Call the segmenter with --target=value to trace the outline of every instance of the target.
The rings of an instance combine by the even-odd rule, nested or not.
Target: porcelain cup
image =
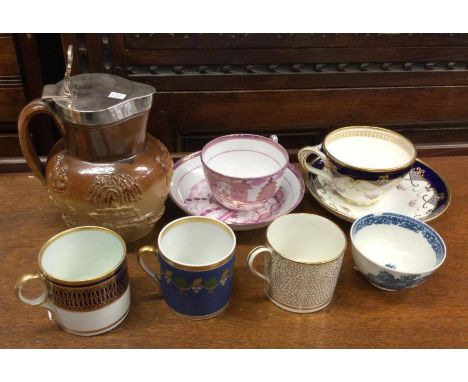
[[[94,226],[82,226],[63,231],[46,242],[40,251],[38,260],[40,272],[35,274],[27,274],[22,276],[15,285],[16,294],[20,301],[30,305],[45,307],[49,312],[49,318],[55,321],[58,326],[75,335],[90,336],[104,333],[118,326],[126,317],[130,308],[130,289],[126,256],[126,245],[122,238],[116,233],[106,228]],[[37,298],[28,298],[23,293],[24,285],[35,280],[41,280],[42,292]]]
[[[265,202],[277,193],[283,179],[289,160],[288,152],[277,142],[276,135],[270,138],[249,134],[234,134],[216,138],[204,146],[200,155],[204,172],[212,192],[217,201],[227,208],[234,210],[251,210],[263,206]]]
[[[268,298],[279,307],[292,312],[305,313],[317,311],[324,308],[331,302],[337,282],[346,246],[346,237],[342,230],[333,222],[323,217],[311,214],[300,213],[285,215],[278,218],[271,223],[266,232],[266,246],[259,246],[252,250],[248,256],[247,261],[248,266],[252,273],[264,281],[264,289]],[[264,254],[264,273],[257,271],[254,266],[254,260],[259,254]]]
[[[301,149],[298,154],[299,161],[304,169],[322,178],[344,198],[351,203],[363,205],[369,205],[377,202],[382,194],[397,185],[410,170],[416,159],[416,149],[410,141],[398,133],[384,128],[368,126],[349,126],[332,131],[325,138],[321,145]],[[319,169],[312,166],[306,161],[311,154],[318,156],[324,162],[324,169]]]
[[[382,213],[378,214],[370,214],[360,218],[353,223],[350,234],[352,245],[353,260],[357,268],[367,279],[373,285],[380,289],[393,291],[416,287],[422,283],[442,265],[446,256],[446,247],[440,235],[428,225],[416,219],[403,215],[392,213]]]
[[[174,220],[162,229],[158,238],[158,250],[153,246],[145,246],[139,249],[138,260],[140,265],[160,286],[162,294],[168,306],[178,315],[186,318],[201,319],[213,317],[224,311],[227,307],[231,298],[233,274],[235,259],[236,236],[230,227],[216,219],[205,217],[190,216]],[[155,255],[159,264],[159,272],[153,272],[148,266],[144,259],[149,252]]]

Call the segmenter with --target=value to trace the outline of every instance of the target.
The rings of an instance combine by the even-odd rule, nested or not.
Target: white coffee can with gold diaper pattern
[[[266,245],[257,247],[250,252],[247,259],[248,266],[253,274],[265,281],[265,292],[268,298],[279,307],[292,312],[301,313],[313,312],[324,308],[331,302],[337,282],[346,246],[346,237],[342,230],[333,222],[321,216],[311,214],[300,213],[286,215],[278,218],[271,223],[267,230]],[[257,271],[253,265],[254,259],[260,254],[265,254],[265,260],[264,273]]]
[[[46,308],[49,312],[49,318],[55,321],[58,326],[73,334],[84,336],[97,335],[108,331],[119,325],[127,316],[130,306],[130,291],[125,242],[118,234],[106,228],[94,226],[84,226],[70,229],[62,232],[53,237],[44,245],[40,251],[38,260],[40,273],[23,275],[16,283],[15,288],[18,299],[27,304]],[[42,288],[41,295],[35,298],[29,298],[24,295],[23,290],[25,284],[36,279],[40,280]]]

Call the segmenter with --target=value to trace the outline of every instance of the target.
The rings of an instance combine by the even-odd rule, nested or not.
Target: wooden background
[[[63,77],[63,48],[73,43],[75,51],[74,73],[91,72],[108,72],[153,85],[157,90],[149,124],[149,131],[164,142],[172,152],[195,151],[215,136],[235,132],[247,132],[278,135],[282,144],[293,150],[306,145],[318,144],[329,129],[352,124],[367,124],[388,127],[399,131],[414,141],[423,155],[468,154],[468,34],[73,34],[57,35],[16,34],[0,36],[0,171],[24,169],[16,133],[17,115],[26,102],[40,95],[44,83],[55,83]],[[57,130],[53,129],[44,121],[37,121],[33,134],[40,153],[45,156],[59,136]]]

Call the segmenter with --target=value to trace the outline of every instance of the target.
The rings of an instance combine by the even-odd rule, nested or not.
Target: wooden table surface
[[[132,305],[129,315],[120,326],[107,334],[88,338],[75,336],[62,331],[49,320],[45,309],[22,304],[15,297],[13,287],[17,278],[24,273],[38,272],[37,257],[41,244],[66,227],[40,184],[30,173],[0,174],[0,291],[1,295],[0,326],[0,347],[29,348],[293,348],[468,348],[468,182],[467,177],[468,157],[444,157],[425,160],[449,183],[452,194],[451,206],[443,215],[430,223],[442,236],[447,246],[447,258],[444,264],[428,281],[417,288],[398,292],[385,292],[373,287],[354,269],[349,244],[332,303],[322,311],[309,314],[296,314],[284,311],[270,303],[264,295],[261,280],[253,276],[246,266],[246,256],[253,247],[264,243],[265,229],[236,233],[238,241],[233,297],[230,305],[224,313],[210,320],[192,321],[181,318],[172,313],[158,294],[157,285],[139,268],[134,251],[141,245],[154,243],[161,226],[184,214],[168,199],[166,214],[149,236],[129,246],[129,267],[132,296]],[[320,207],[306,191],[303,201],[296,210],[319,214],[337,222],[347,234],[351,225],[333,216]]]

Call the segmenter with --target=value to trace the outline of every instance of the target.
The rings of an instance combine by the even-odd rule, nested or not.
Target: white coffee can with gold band
[[[130,306],[130,289],[126,255],[126,246],[124,240],[116,233],[106,228],[94,226],[82,226],[63,231],[46,242],[40,251],[38,260],[40,273],[23,275],[14,286],[19,300],[27,304],[46,308],[49,312],[49,318],[54,320],[63,329],[73,334],[85,336],[97,335],[108,331],[114,328],[122,322],[128,314]],[[36,279],[42,280],[42,294],[35,298],[29,298],[25,296],[22,290],[25,284]]]

